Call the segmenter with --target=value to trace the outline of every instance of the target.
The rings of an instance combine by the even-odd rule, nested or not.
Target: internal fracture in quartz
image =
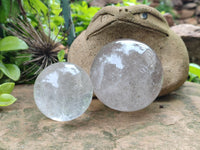
[[[122,39],[110,43],[104,46],[99,52],[95,58],[91,68],[90,75],[92,83],[93,83],[94,91],[99,100],[109,107],[116,110],[123,111],[136,111],[144,108],[151,104],[155,100],[158,95],[160,91],[162,86],[163,72],[161,63],[156,54],[150,47],[140,42],[128,39]]]
[[[88,74],[79,67],[73,64],[68,63],[64,62],[56,63],[52,65],[43,70],[36,80],[34,87],[34,98],[37,106],[42,113],[49,118],[58,121],[69,121],[75,119],[84,113],[91,103],[93,92],[92,84]]]

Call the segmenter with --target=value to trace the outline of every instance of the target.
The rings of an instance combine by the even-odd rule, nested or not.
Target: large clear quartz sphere
[[[99,52],[95,58],[91,68],[90,75],[92,83],[93,83],[94,91],[99,100],[109,107],[116,110],[128,112],[132,111],[136,111],[144,108],[151,104],[155,100],[158,95],[160,91],[162,86],[163,72],[161,63],[156,54],[149,46],[140,42],[128,39],[122,39],[110,43],[104,46]]]
[[[76,65],[64,62],[59,62],[61,63],[56,63],[51,65],[42,71],[37,78],[34,85],[34,96],[35,102],[40,111],[47,117],[53,120],[60,121],[69,121],[75,119],[80,116],[86,111],[90,104],[92,99],[93,94],[93,90],[91,81],[87,73],[77,66]]]

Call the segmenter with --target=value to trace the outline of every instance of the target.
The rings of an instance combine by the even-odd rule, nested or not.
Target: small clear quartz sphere
[[[34,85],[34,96],[35,102],[39,110],[47,117],[53,120],[60,121],[69,121],[75,119],[80,116],[86,111],[90,104],[92,99],[93,94],[93,90],[91,81],[87,73],[77,66],[66,62],[56,63],[51,65],[42,71],[37,78]]]
[[[104,46],[99,52],[95,58],[91,68],[90,75],[92,83],[93,83],[94,91],[99,100],[109,107],[116,110],[128,112],[132,111],[136,111],[144,108],[151,104],[155,100],[159,93],[162,87],[163,72],[161,63],[156,54],[150,47],[140,42],[128,39],[122,39],[110,43]]]

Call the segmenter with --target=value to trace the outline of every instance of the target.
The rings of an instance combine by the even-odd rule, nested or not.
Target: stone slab
[[[186,82],[180,89],[167,96],[158,99],[148,107],[142,110],[135,112],[127,113],[115,111],[105,106],[98,100],[94,100],[85,114],[75,120],[68,122],[57,122],[49,119],[42,115],[36,107],[33,98],[33,85],[20,85],[16,87],[13,93],[18,99],[14,104],[8,107],[0,107],[0,150],[72,150],[131,150],[135,149],[140,150],[200,150],[200,85],[192,83]]]
[[[195,26],[190,24],[180,24],[172,27],[171,28],[175,33],[181,37],[185,44],[187,48],[189,54],[190,62],[195,63],[200,65],[200,28],[199,26]]]

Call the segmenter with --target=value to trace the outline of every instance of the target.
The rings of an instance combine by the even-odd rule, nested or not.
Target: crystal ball
[[[64,62],[59,62],[61,63],[56,63],[51,65],[42,71],[37,78],[34,85],[34,96],[35,102],[39,110],[47,117],[53,120],[60,121],[69,121],[75,119],[80,116],[86,111],[90,104],[92,99],[93,93],[93,89],[91,81],[87,73],[79,67],[73,64],[68,63]]]
[[[104,46],[99,52],[96,56],[93,63],[90,71],[90,75],[94,90],[95,94],[99,100],[109,107],[116,110],[128,112],[133,111],[141,110],[149,105],[155,100],[159,93],[162,87],[163,71],[161,63],[155,52],[148,46],[140,42],[129,39],[123,39],[114,41]]]

